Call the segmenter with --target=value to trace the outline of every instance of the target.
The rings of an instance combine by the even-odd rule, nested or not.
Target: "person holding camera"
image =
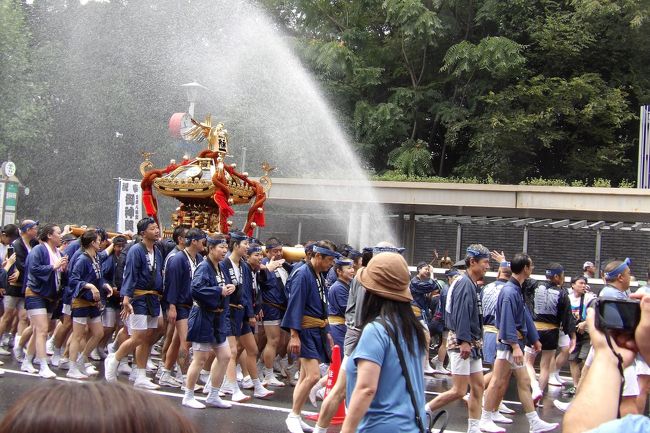
[[[650,419],[642,415],[631,414],[618,419],[620,392],[606,392],[610,390],[620,390],[623,377],[621,370],[635,363],[635,352],[646,359],[650,359],[650,293],[634,293],[629,297],[639,301],[640,319],[638,325],[630,332],[622,334],[609,331],[604,332],[596,326],[596,312],[593,307],[588,309],[586,320],[594,351],[591,367],[581,382],[578,394],[568,410],[563,420],[563,433],[579,433],[588,431],[592,433],[637,433],[650,431]],[[605,269],[606,279],[610,287],[621,288],[629,277],[629,273],[625,271],[626,265],[622,271],[612,276],[612,272],[626,262],[616,261],[607,265]],[[609,289],[606,293],[613,293]]]

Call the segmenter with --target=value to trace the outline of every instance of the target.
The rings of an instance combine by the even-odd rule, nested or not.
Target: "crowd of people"
[[[630,260],[605,260],[600,276],[606,284],[597,295],[589,286],[589,280],[598,277],[593,262],[584,263],[584,275],[571,276],[569,288],[563,265],[551,262],[544,269],[545,280],[532,279],[533,259],[523,252],[510,257],[479,244],[469,245],[464,260],[455,263],[447,257],[417,265],[413,278],[400,248],[386,242],[359,250],[325,240],[306,242],[303,259],[292,264],[283,258],[283,243],[275,237],[262,242],[234,229],[228,234],[208,234],[196,228],[176,227],[171,238],[163,240],[156,220],[147,217],[137,223],[137,234],[109,236],[102,228],[87,229],[78,237],[56,225],[30,220],[4,226],[0,240],[0,285],[4,306],[0,324],[0,356],[14,356],[23,371],[48,379],[58,376],[51,369],[66,370],[69,378],[83,381],[100,373],[95,364],[103,360],[105,381],[116,384],[119,375],[127,375],[135,388],[150,390],[166,387],[183,389],[182,405],[193,409],[230,408],[233,402],[273,398],[273,388],[294,385],[292,407],[285,424],[291,433],[326,431],[341,402],[348,406],[342,432],[428,431],[428,420],[452,401],[464,399],[468,406],[468,433],[503,433],[513,420],[507,416],[515,412],[501,402],[512,377],[532,433],[556,430],[559,424],[543,421],[536,411],[548,386],[564,386],[559,372],[568,362],[573,386],[564,383],[566,402],[555,400],[554,405],[566,414],[563,429],[572,432],[618,427],[604,423],[620,415],[628,428],[648,429],[647,418],[633,416],[645,413],[650,384],[650,370],[646,362],[650,329],[650,296],[643,287],[630,294]],[[635,334],[611,337],[595,328],[591,302],[599,296],[640,299],[641,321]],[[451,375],[452,388],[425,403],[425,375]],[[341,366],[335,386],[324,396],[324,387],[334,345],[341,347]],[[318,397],[323,399],[316,427],[303,422],[301,411],[308,400],[315,404]],[[595,401],[596,376],[614,386],[601,389],[600,394],[621,393]],[[588,417],[583,414],[587,404],[607,407]],[[498,278],[488,284],[485,277],[495,262]],[[94,398],[96,389],[85,387],[83,392]],[[201,402],[194,394],[200,390],[208,396]],[[161,356],[157,365],[151,354]]]

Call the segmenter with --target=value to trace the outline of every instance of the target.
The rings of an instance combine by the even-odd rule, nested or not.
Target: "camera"
[[[6,256],[7,258],[11,257],[14,253],[14,247],[10,245],[9,247],[8,245]]]
[[[595,310],[595,324],[596,328],[603,332],[610,331],[633,334],[640,321],[641,312],[639,301],[628,299],[620,299],[608,297],[603,297],[595,300],[592,304]]]

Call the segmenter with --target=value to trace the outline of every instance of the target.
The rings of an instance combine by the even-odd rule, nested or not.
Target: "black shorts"
[[[539,340],[542,346],[542,350],[555,350],[558,348],[559,332],[559,328],[557,329],[538,331],[539,336]]]

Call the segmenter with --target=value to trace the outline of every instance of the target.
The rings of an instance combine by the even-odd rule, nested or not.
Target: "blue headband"
[[[450,269],[444,272],[446,277],[450,277],[454,276],[459,275],[459,271],[455,269]]]
[[[185,235],[185,239],[189,241],[196,240],[202,240],[207,238],[207,235],[203,232],[199,233],[198,233],[192,236]]]
[[[547,278],[551,278],[551,277],[562,274],[564,272],[564,268],[562,267],[558,267],[560,268],[550,269],[546,269],[545,271],[545,275]]]
[[[313,252],[316,253],[327,256],[330,256],[335,258],[339,258],[340,254],[327,248],[320,247],[314,244],[313,248]]]
[[[628,258],[626,258],[621,264],[614,269],[604,274],[605,278],[606,279],[610,279],[615,277],[624,272],[626,268],[628,268],[632,261]]]
[[[353,261],[344,258],[340,258],[335,260],[335,265],[340,267],[347,266],[351,266],[353,265]]]
[[[364,247],[362,251],[362,254],[372,253],[373,251],[373,247]]]
[[[309,243],[311,244],[307,244],[304,248],[305,253],[312,253],[315,245],[314,243]]]
[[[207,244],[211,246],[213,246],[221,244],[227,244],[227,243],[226,239],[216,239],[211,237],[207,237]]]
[[[373,247],[372,249],[373,255],[377,255],[376,254],[388,252],[393,253],[397,253],[402,254],[405,250],[405,248],[401,248],[384,246],[382,247]]]
[[[24,233],[25,232],[36,226],[39,226],[39,221],[37,221],[33,222],[27,223],[22,226],[21,225],[20,231]]]
[[[488,258],[490,257],[489,253],[483,253],[477,250],[470,247],[468,247],[466,251],[468,255],[476,259],[481,259]]]
[[[280,247],[283,247],[283,244],[279,242],[274,242],[276,243],[267,243],[266,246],[267,251],[273,249]]]
[[[260,252],[259,253],[263,252],[262,251],[262,247],[261,246],[257,244],[253,244],[253,245],[249,247],[247,251],[248,255],[249,255]]]
[[[244,234],[245,233],[237,232],[231,232],[230,235],[231,239],[234,240],[241,242],[242,241],[249,240],[249,237]]]
[[[352,260],[362,256],[362,253],[356,250],[352,249],[350,251],[349,249],[348,258]]]

